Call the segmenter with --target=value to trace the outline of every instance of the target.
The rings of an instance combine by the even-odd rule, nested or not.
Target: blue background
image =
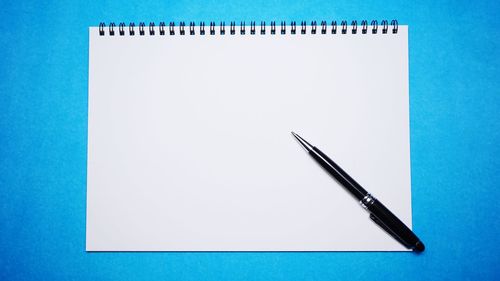
[[[211,1],[120,1],[92,3],[85,1],[3,1],[0,18],[0,280],[38,279],[114,280],[326,280],[339,279],[362,280],[500,279],[499,155],[500,113],[499,53],[500,7],[499,1],[424,1],[420,3],[362,0],[334,1],[234,1],[230,3]],[[389,19],[397,18],[401,24],[409,24],[412,183],[414,228],[428,246],[422,256],[409,253],[355,253],[343,252],[321,253],[85,253],[86,166],[88,57],[88,26],[96,26],[99,22],[180,21],[300,20]]]

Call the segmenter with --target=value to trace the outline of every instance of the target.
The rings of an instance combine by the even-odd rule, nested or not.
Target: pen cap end
[[[418,253],[422,252],[426,249],[425,248],[424,244],[420,241],[418,241],[415,246],[413,250]]]

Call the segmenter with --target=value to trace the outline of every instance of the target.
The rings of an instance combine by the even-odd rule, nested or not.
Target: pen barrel
[[[312,157],[332,176],[345,188],[358,200],[360,200],[369,193],[339,166],[325,154],[320,150],[313,146],[313,149],[309,152]]]
[[[423,243],[419,239],[409,228],[378,200],[372,197],[373,203],[363,206],[371,213],[370,218],[378,224],[387,232],[407,248],[412,249],[419,252],[423,251],[424,247]]]

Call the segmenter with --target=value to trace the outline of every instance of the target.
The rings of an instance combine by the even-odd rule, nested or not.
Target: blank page
[[[369,219],[369,215],[352,196],[314,161],[289,133],[294,131],[319,148],[411,227],[411,201],[409,135],[408,63],[407,26],[399,26],[398,32],[358,34],[341,34],[310,34],[309,25],[307,34],[278,34],[242,34],[230,35],[227,26],[225,35],[217,34],[195,35],[180,35],[177,26],[175,35],[160,35],[156,26],[154,35],[150,35],[147,27],[144,35],[119,34],[101,36],[97,27],[90,27],[89,78],[87,217],[86,251],[402,251],[407,250]]]

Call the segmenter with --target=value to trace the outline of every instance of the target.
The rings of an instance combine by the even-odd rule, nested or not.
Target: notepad
[[[89,70],[86,251],[403,251],[407,250],[369,219],[369,215],[349,193],[306,154],[289,132],[295,131],[320,148],[410,227],[412,223],[411,208],[408,65],[408,27],[388,24],[344,24],[323,23],[291,24],[188,23],[170,23],[89,27]]]

